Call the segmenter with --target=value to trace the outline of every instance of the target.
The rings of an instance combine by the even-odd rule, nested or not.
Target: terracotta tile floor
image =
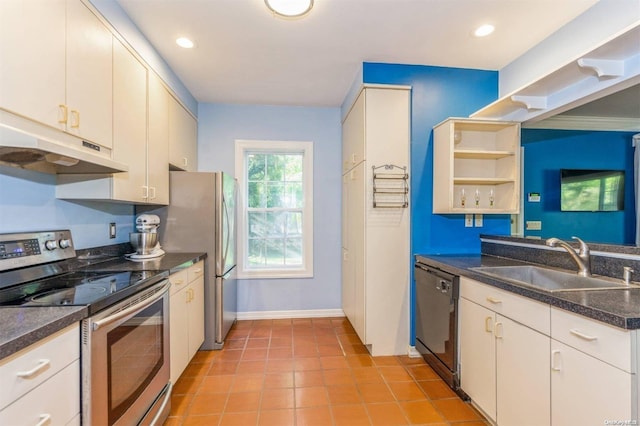
[[[486,426],[484,419],[469,405],[459,399],[423,360],[405,356],[371,357],[346,318],[314,318],[277,320],[239,321],[230,332],[223,350],[198,352],[174,387],[171,413],[164,426],[217,425],[337,426],[342,425],[435,425]]]

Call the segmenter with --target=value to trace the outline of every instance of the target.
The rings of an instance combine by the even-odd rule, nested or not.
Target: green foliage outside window
[[[303,155],[299,153],[261,153],[257,152],[246,155],[247,169],[248,243],[248,261],[250,267],[296,267],[302,265],[303,251],[302,237],[304,196],[303,189]]]

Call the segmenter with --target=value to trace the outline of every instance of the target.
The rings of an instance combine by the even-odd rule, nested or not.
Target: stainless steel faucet
[[[590,255],[590,250],[586,243],[577,237],[573,236],[572,239],[578,240],[580,247],[578,254],[571,245],[564,241],[557,238],[550,238],[546,240],[545,244],[551,247],[559,246],[565,249],[577,264],[579,269],[578,271],[578,275],[586,277],[591,276]]]

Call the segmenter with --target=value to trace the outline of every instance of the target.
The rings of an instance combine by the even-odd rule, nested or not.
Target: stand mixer
[[[133,260],[144,260],[159,257],[165,254],[157,240],[157,230],[160,224],[160,219],[157,215],[149,214],[141,214],[136,219],[136,230],[139,232],[130,234],[130,241],[137,252],[127,255],[127,258]],[[155,245],[152,248],[143,246],[150,241],[156,241]],[[152,236],[147,234],[155,234]]]

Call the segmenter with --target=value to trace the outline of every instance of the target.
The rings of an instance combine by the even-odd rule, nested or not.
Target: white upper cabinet
[[[433,184],[433,213],[442,213],[518,214],[519,210],[520,186],[520,127],[519,123],[457,118],[451,118],[434,127]]]
[[[70,133],[107,147],[112,147],[112,32],[79,0],[67,0],[67,13],[66,100],[63,113],[66,117],[66,130]]]
[[[112,33],[80,0],[41,0],[19,1],[0,1],[0,107],[19,115],[66,132],[108,148],[112,147]]]
[[[147,151],[146,147],[147,137],[147,70],[118,40],[114,39],[114,51],[113,68],[114,72],[113,97],[113,123],[114,141],[113,152],[115,160],[128,163],[130,167],[128,172],[113,175],[113,199],[137,202],[147,201],[148,197],[146,166]]]
[[[113,130],[114,134],[113,155],[115,160],[129,164],[129,172],[100,176],[92,176],[67,174],[57,175],[56,197],[64,199],[80,199],[105,200],[143,204],[168,204],[169,200],[168,131],[169,94],[156,74],[148,71],[142,63],[118,40],[114,38],[113,118]]]
[[[169,104],[171,96],[157,75],[149,70],[148,77],[148,129],[147,152],[147,181],[149,202],[156,204],[169,204],[169,170],[168,163],[169,141]]]
[[[57,128],[62,115],[59,105],[65,104],[65,55],[66,35],[65,0],[32,0],[30,1],[0,1],[0,107],[18,114]]]
[[[175,98],[171,97],[169,103],[169,162],[173,169],[189,171],[197,171],[197,121],[193,117]]]

